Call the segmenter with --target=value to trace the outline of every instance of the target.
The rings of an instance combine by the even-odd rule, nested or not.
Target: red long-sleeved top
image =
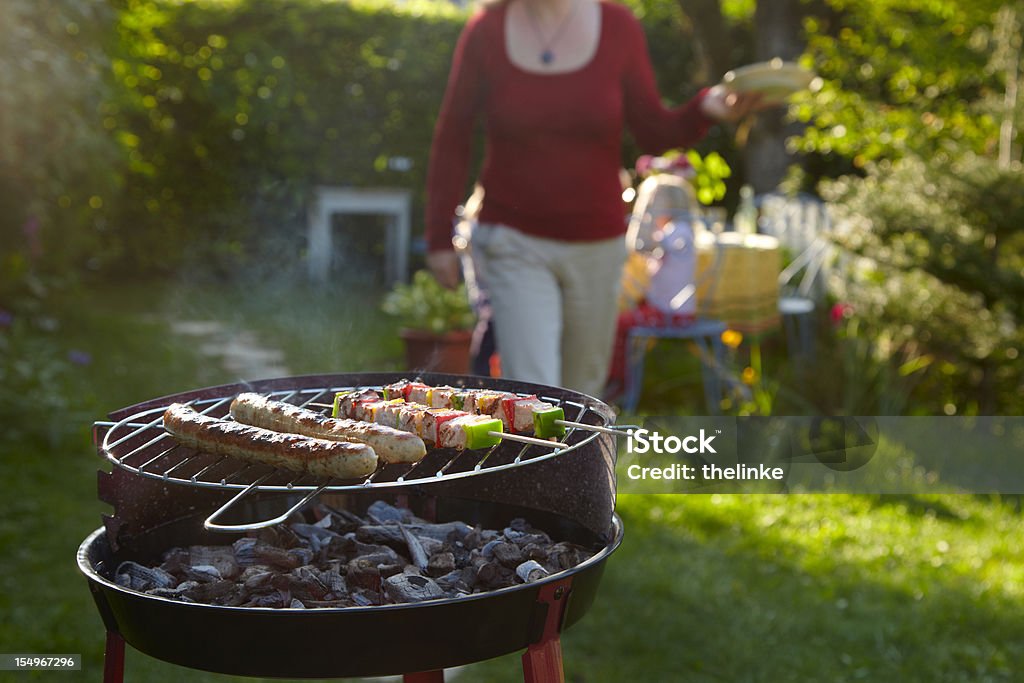
[[[486,193],[479,218],[482,222],[501,223],[532,235],[570,241],[601,240],[625,233],[619,174],[623,128],[628,125],[639,145],[651,153],[688,146],[703,137],[712,122],[698,108],[703,92],[679,108],[668,110],[661,102],[641,25],[626,7],[602,0],[599,44],[591,61],[576,71],[558,74],[541,74],[524,71],[508,60],[505,36],[506,2],[480,12],[469,20],[456,45],[448,84],[434,134],[427,185],[426,234],[428,251],[451,250],[452,221],[466,185],[474,127],[481,114],[485,122],[486,146],[481,178]]]

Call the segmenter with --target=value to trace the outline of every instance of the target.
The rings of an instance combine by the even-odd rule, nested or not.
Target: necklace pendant
[[[550,65],[554,60],[554,56],[553,52],[549,49],[545,49],[540,55],[540,59],[542,63],[546,65]]]

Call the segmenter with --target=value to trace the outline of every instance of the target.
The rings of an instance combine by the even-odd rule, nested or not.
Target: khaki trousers
[[[473,261],[490,297],[503,376],[513,379],[565,387],[593,396],[600,396],[605,384],[613,346],[617,317],[617,300],[626,251],[623,237],[591,242],[568,242],[531,236],[503,225],[481,224],[474,228],[470,244]]]

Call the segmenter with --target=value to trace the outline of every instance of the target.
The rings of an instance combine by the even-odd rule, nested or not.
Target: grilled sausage
[[[416,435],[379,424],[350,419],[339,419],[327,417],[319,413],[287,403],[268,399],[256,393],[241,393],[231,404],[231,415],[239,422],[266,429],[328,440],[361,442],[370,445],[379,458],[387,463],[407,463],[420,461],[426,455],[426,447],[422,439]]]
[[[292,434],[285,434],[203,415],[183,404],[173,404],[164,412],[163,425],[181,444],[206,452],[233,457],[252,462],[257,462],[322,477],[336,477],[346,479],[364,477],[376,471],[377,457],[372,448],[366,444],[323,440]]]

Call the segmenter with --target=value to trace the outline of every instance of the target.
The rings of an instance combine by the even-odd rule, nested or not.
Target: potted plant
[[[411,370],[467,374],[469,370],[469,355],[475,316],[469,304],[464,284],[453,290],[443,287],[424,269],[415,273],[410,284],[399,283],[385,297],[382,308],[384,312],[397,318],[401,326],[399,333],[404,342],[407,368]]]

